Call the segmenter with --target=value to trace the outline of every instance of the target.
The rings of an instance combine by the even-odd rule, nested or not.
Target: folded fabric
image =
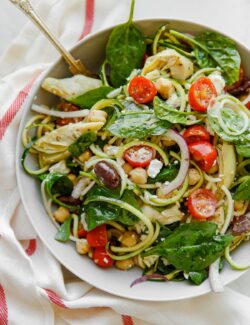
[[[92,287],[69,272],[56,260],[40,240],[30,223],[21,203],[15,176],[15,149],[17,134],[23,106],[37,78],[58,58],[58,54],[36,27],[29,22],[0,59],[0,171],[0,211],[1,215],[0,226],[0,325],[22,325],[31,324],[38,325],[67,324],[78,325],[115,324],[136,325],[149,324],[170,325],[174,324],[211,325],[223,324],[232,325],[240,324],[245,325],[250,324],[250,272],[230,286],[235,290],[227,288],[220,294],[211,293],[197,298],[175,302],[150,303],[130,300],[114,296]],[[37,10],[51,28],[54,33],[66,47],[70,48],[89,33],[125,20],[128,15],[130,1],[102,0],[41,0],[36,3]],[[197,18],[202,10],[201,20],[208,12],[203,8],[198,9],[197,0],[180,1],[158,0],[154,1],[138,0],[135,13],[135,18],[169,16],[170,9],[173,5],[176,11],[171,11],[171,16],[176,16],[182,9],[182,18]],[[214,0],[205,5],[212,14],[218,5],[222,8],[230,7],[232,17],[238,4],[232,0],[219,2]],[[243,41],[249,34],[249,25],[246,33],[246,29],[234,31]]]

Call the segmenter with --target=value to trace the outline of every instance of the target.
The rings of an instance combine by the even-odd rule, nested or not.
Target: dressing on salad
[[[250,266],[239,265],[233,261],[229,253],[249,238],[250,230],[249,202],[250,198],[250,120],[248,84],[235,43],[227,37],[214,32],[206,32],[193,36],[161,26],[154,36],[146,36],[132,21],[134,4],[132,0],[131,14],[128,22],[113,29],[107,44],[105,60],[100,71],[100,80],[78,75],[66,79],[46,78],[41,88],[60,97],[56,108],[33,104],[31,108],[35,114],[27,123],[22,134],[24,150],[21,162],[25,171],[41,181],[41,196],[46,212],[57,228],[56,240],[63,242],[73,241],[79,254],[87,255],[100,267],[116,267],[124,271],[138,265],[143,271],[143,276],[135,281],[132,285],[148,280],[188,280],[197,285],[201,283],[209,276],[215,290],[219,272],[223,266],[223,256],[236,269],[243,269]],[[26,160],[29,154],[37,159],[38,169],[31,171]]]

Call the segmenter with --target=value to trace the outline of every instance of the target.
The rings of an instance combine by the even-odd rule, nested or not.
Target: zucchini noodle
[[[191,84],[203,75],[205,74],[209,74],[213,72],[221,72],[223,71],[219,68],[202,68],[204,69],[200,69],[194,74],[192,76],[189,80],[188,78],[189,83]]]
[[[223,185],[222,184],[221,188],[224,192],[227,198],[227,212],[224,224],[221,230],[221,233],[224,234],[225,234],[229,226],[233,216],[233,208],[234,202],[232,198],[231,194],[227,188]]]
[[[225,250],[225,258],[232,268],[236,270],[246,270],[250,268],[250,264],[246,264],[246,265],[239,264],[234,261],[233,260],[231,256],[230,255],[230,249],[228,246]]]
[[[45,117],[45,115],[36,115],[30,119],[26,124],[23,130],[22,131],[22,143],[24,147],[27,147],[31,140],[31,138],[28,134],[29,130],[34,126],[36,121],[41,120],[43,120]]]
[[[166,30],[167,26],[165,25],[161,27],[160,27],[157,32],[154,38],[152,45],[152,51],[153,55],[157,54],[158,51],[157,50],[158,44],[161,36],[164,31]]]

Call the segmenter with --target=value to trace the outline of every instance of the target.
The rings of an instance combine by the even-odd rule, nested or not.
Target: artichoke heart
[[[51,78],[46,78],[42,84],[42,88],[51,93],[58,96],[68,100],[75,98],[89,91],[100,87],[102,84],[101,80],[96,79],[92,78],[82,75],[75,75],[75,76],[68,78],[61,79]]]

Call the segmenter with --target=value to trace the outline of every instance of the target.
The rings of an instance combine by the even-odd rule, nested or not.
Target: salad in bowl
[[[132,21],[134,1],[128,22],[112,29],[106,46],[106,57],[100,68],[100,77],[77,75],[63,79],[48,77],[42,82],[42,88],[56,97],[58,102],[53,106],[32,104],[31,109],[34,113],[22,130],[22,142],[24,147],[21,162],[25,171],[39,180],[42,200],[46,213],[57,228],[55,240],[63,243],[73,241],[77,252],[91,259],[99,268],[115,268],[128,271],[135,267],[142,268],[142,276],[131,283],[132,286],[146,280],[165,281],[190,281],[197,286],[210,276],[213,290],[219,290],[218,276],[226,261],[235,269],[247,269],[250,265],[238,265],[229,254],[249,238],[250,230],[249,202],[250,198],[250,125],[250,96],[248,92],[250,81],[245,75],[240,55],[233,40],[216,32],[209,31],[194,35],[171,29],[166,25],[161,26],[153,35],[145,35]],[[38,169],[31,169],[26,159],[30,156],[34,157]]]

